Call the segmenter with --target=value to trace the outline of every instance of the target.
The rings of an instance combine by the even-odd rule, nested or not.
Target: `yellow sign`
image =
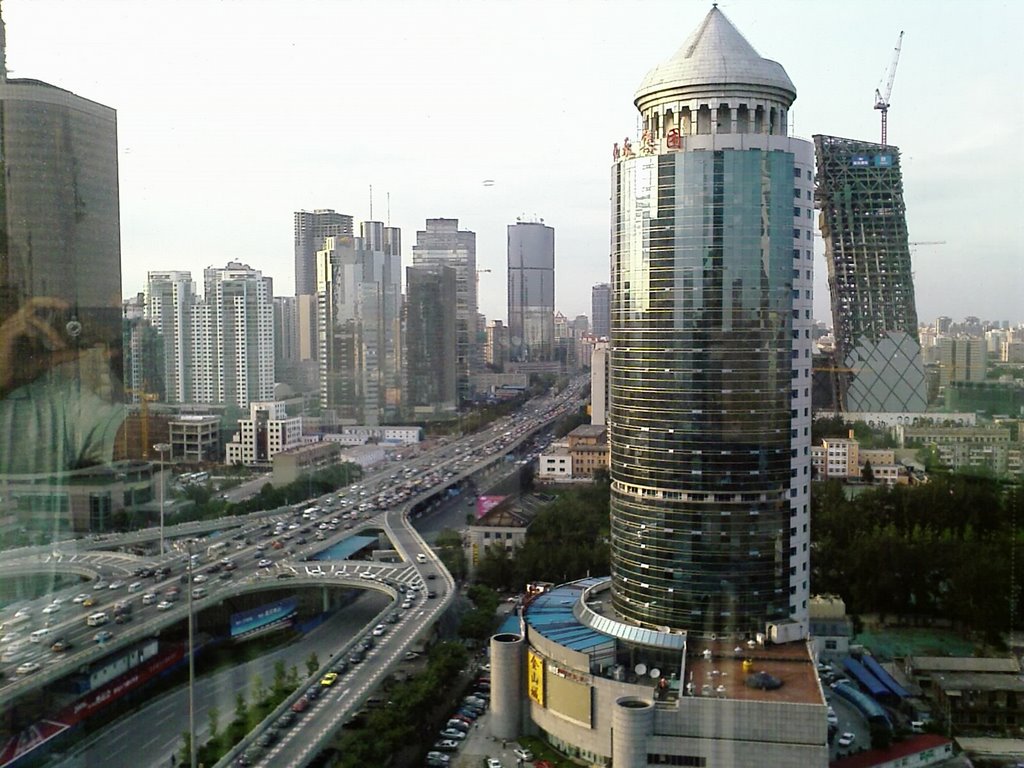
[[[528,694],[529,698],[541,706],[545,706],[544,671],[544,661],[542,657],[531,650],[528,651],[527,682]]]

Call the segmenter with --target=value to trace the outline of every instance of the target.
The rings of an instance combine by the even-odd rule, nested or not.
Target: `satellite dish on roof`
[[[647,665],[643,663],[639,663],[635,666],[634,670],[637,675],[642,675],[646,674],[647,670]]]
[[[649,675],[652,679],[657,679],[661,677],[661,670],[655,667],[650,670]]]

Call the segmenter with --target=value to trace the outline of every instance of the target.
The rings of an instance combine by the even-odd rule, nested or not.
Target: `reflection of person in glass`
[[[116,383],[111,374],[109,346],[101,340],[93,339],[65,300],[53,297],[37,296],[25,300],[14,312],[0,312],[0,475],[60,472],[111,462],[118,431],[124,419],[124,405],[117,402]]]

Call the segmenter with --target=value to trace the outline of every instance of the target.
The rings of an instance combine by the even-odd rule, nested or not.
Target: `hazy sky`
[[[293,292],[292,211],[331,207],[361,220],[370,217],[369,186],[374,186],[373,218],[385,219],[402,228],[404,264],[426,217],[454,217],[476,233],[481,280],[481,310],[490,318],[505,318],[505,227],[519,216],[539,217],[556,229],[556,304],[566,315],[590,314],[590,286],[608,279],[611,144],[636,131],[635,89],[649,69],[672,55],[709,10],[711,3],[679,0],[544,2],[235,0],[4,0],[10,76],[41,79],[118,109],[124,294],[139,292],[148,269],[190,269],[198,279],[204,267],[238,259],[272,276],[278,296]],[[946,242],[914,252],[919,315],[1024,320],[1020,301],[1024,284],[1024,156],[1019,132],[1024,122],[1024,67],[1019,56],[1024,4],[1018,1],[725,0],[718,5],[761,54],[783,63],[799,94],[791,114],[792,132],[805,138],[819,132],[878,141],[879,115],[872,103],[901,29],[906,31],[889,114],[889,140],[902,148],[910,240]],[[830,322],[824,261],[818,253],[815,316]]]

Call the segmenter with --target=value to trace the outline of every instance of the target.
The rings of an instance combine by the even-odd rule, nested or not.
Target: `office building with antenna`
[[[788,135],[788,113],[797,93],[781,64],[761,57],[716,6],[674,56],[648,73],[635,96],[643,132],[613,147],[608,428],[611,446],[611,576],[585,579],[529,594],[519,617],[491,640],[493,737],[514,738],[523,727],[586,764],[632,768],[656,765],[825,767],[829,759],[825,703],[808,643],[813,147]]]

